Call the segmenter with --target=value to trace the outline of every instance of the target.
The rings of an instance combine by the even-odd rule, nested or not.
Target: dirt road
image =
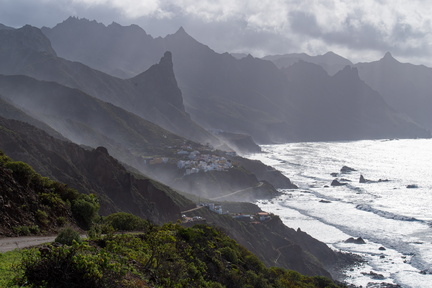
[[[17,248],[24,248],[34,246],[40,244],[49,242],[53,242],[55,240],[56,236],[30,236],[26,237],[14,237],[0,238],[0,252],[2,253],[13,250]]]

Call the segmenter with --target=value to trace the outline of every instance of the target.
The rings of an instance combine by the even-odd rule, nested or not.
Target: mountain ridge
[[[295,96],[283,73],[272,62],[248,56],[240,59],[236,59],[228,53],[221,54],[217,53],[207,46],[198,42],[182,28],[173,34],[140,43],[139,49],[135,48],[133,57],[143,63],[155,58],[156,51],[168,50],[172,52],[174,64],[174,71],[179,86],[183,93],[185,109],[192,119],[207,129],[221,130],[231,133],[249,134],[257,143],[275,143],[299,141],[305,141],[311,138],[306,130],[303,134],[303,125],[310,125],[303,115],[307,114],[312,116],[309,111],[301,111],[291,100],[307,92],[297,89]],[[361,137],[348,137],[344,138],[342,133],[336,138],[332,139],[328,137],[315,140],[341,140],[388,138],[423,137],[428,134],[419,127],[414,128],[415,133],[406,133],[406,126],[417,126],[413,122],[389,110],[380,116],[373,115],[377,122],[374,128],[365,122],[368,117],[362,117],[355,119],[348,114],[345,116],[352,121],[357,121],[359,125],[363,126],[363,130]],[[58,43],[73,43],[68,37],[66,28],[72,29],[73,25],[69,26],[64,23],[46,31],[48,36],[53,31],[63,31],[62,39],[57,38]],[[317,130],[324,131],[321,135],[333,135],[333,128],[316,120]],[[333,53],[327,53],[320,58],[327,59],[336,59],[344,64],[351,65],[351,62]],[[84,55],[92,55],[91,49],[81,50],[75,53],[75,59],[83,59]],[[389,133],[386,122],[393,121],[395,125],[403,125],[398,129],[393,129]],[[124,58],[123,71],[133,67],[134,63],[128,64],[128,59]],[[108,58],[106,58],[104,71],[113,70]],[[381,103],[381,109],[388,109],[385,103]],[[346,91],[346,97],[350,97],[351,91]],[[335,106],[340,106],[340,103],[331,103]],[[332,95],[323,95],[330,99]],[[327,111],[316,111],[322,114]],[[121,57],[123,51],[116,56]],[[88,61],[89,66],[95,65]],[[131,42],[132,47],[136,42]],[[312,81],[309,85],[315,85]]]

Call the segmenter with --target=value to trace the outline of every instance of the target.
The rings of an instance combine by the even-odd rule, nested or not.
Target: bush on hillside
[[[67,228],[62,229],[59,233],[55,240],[55,242],[66,245],[72,245],[74,241],[81,243],[82,241],[80,236],[79,233],[70,227],[65,227]]]
[[[14,177],[19,183],[25,187],[28,187],[32,179],[36,173],[31,166],[26,163],[19,161],[12,161],[5,164],[5,168],[10,169],[12,172]]]
[[[122,231],[138,231],[147,230],[149,223],[145,220],[135,215],[123,212],[118,212],[105,217],[104,222],[107,224],[112,226],[115,230]]]
[[[149,229],[143,234],[119,234],[103,237],[79,244],[75,243],[71,246],[54,247],[50,246],[38,250],[34,248],[25,256],[22,265],[23,273],[19,283],[25,287],[90,287],[177,287],[255,287],[268,288],[272,287],[285,288],[297,287],[316,288],[338,288],[331,280],[321,277],[307,277],[296,272],[278,268],[267,268],[252,254],[222,232],[205,225],[197,225],[191,228],[187,228],[174,224],[166,224],[161,227],[149,224]]]
[[[97,198],[92,194],[89,195],[81,194],[79,198],[72,203],[71,209],[74,216],[76,220],[77,220],[81,227],[87,230],[92,226],[94,220],[98,215],[100,205]]]

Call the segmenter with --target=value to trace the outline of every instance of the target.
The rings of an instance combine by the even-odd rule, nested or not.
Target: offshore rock
[[[342,183],[335,179],[331,182],[331,186],[343,186],[348,184],[346,183]]]
[[[361,244],[366,244],[366,242],[360,237],[359,237],[356,239],[352,237],[348,238],[346,241],[345,239],[345,243]]]
[[[357,170],[347,166],[343,166],[340,171],[342,173],[349,173],[354,171],[358,171]]]

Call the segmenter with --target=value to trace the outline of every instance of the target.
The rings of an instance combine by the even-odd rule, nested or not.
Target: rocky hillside
[[[222,228],[224,232],[233,238],[256,255],[269,267],[271,266],[282,267],[294,270],[306,275],[322,275],[327,277],[331,277],[330,271],[339,269],[347,264],[353,264],[353,258],[349,255],[343,255],[332,250],[323,243],[316,240],[306,233],[285,226],[278,216],[273,215],[270,221],[259,222],[239,221],[227,216],[221,217],[205,209],[200,209],[187,214],[204,217],[208,223]]]
[[[34,127],[22,122],[0,118],[0,148],[14,159],[28,163],[40,174],[62,182],[79,191],[86,194],[93,193],[101,200],[101,215],[107,215],[114,212],[121,211],[128,212],[157,223],[164,223],[168,221],[175,221],[180,218],[180,207],[177,203],[182,203],[187,207],[193,204],[165,186],[150,179],[142,177],[136,177],[129,172],[115,159],[110,156],[105,148],[101,147],[94,149],[87,150],[75,144],[59,140]],[[171,197],[175,198],[175,202]]]
[[[56,232],[65,225],[71,225],[76,226],[79,215],[73,213],[73,208],[77,208],[77,200],[91,202],[91,198],[87,198],[76,191],[67,187],[63,184],[43,177],[37,173],[27,164],[23,162],[13,160],[0,151],[0,219],[0,236],[26,236],[32,234],[43,234]]]

